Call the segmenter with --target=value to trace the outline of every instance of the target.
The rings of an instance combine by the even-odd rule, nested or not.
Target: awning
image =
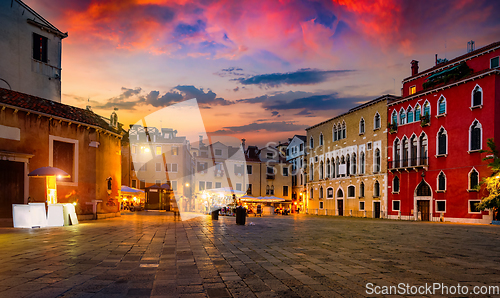
[[[137,194],[144,193],[144,191],[139,189],[134,188],[123,185],[121,187],[121,193],[132,194]]]
[[[460,65],[457,65],[457,66],[450,68],[434,74],[430,76],[425,80],[429,81],[432,81],[441,76],[453,71],[454,70],[460,67]]]
[[[29,173],[28,176],[33,177],[38,177],[57,176],[63,178],[69,178],[70,176],[68,173],[61,169],[55,167],[51,167],[49,166],[47,167],[42,167],[35,170]]]
[[[272,196],[262,197],[256,197],[246,196],[242,196],[240,199],[245,202],[265,203],[270,203],[283,202],[286,200],[284,199]]]

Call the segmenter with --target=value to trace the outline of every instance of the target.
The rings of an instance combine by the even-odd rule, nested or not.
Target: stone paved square
[[[367,297],[367,283],[382,287],[404,283],[410,286],[438,283],[449,286],[499,286],[500,230],[498,226],[435,223],[305,215],[248,217],[246,226],[236,226],[234,217],[221,217],[215,222],[207,216],[181,221],[170,213],[139,212],[115,218],[95,221],[85,221],[76,226],[35,229],[0,228],[0,251],[3,257],[0,261],[0,297],[287,297]]]

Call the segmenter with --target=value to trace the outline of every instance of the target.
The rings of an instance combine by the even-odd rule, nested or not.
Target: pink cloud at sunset
[[[339,114],[358,104],[388,93],[399,95],[400,81],[411,73],[409,63],[412,59],[420,60],[421,68],[433,67],[435,53],[442,59],[463,54],[467,41],[474,39],[479,47],[498,40],[500,2],[489,0],[398,1],[392,0],[323,0],[315,1],[293,0],[209,0],[203,1],[181,0],[85,0],[81,1],[53,0],[25,0],[28,4],[61,30],[70,34],[63,42],[63,102],[85,107],[88,98],[95,110],[104,115],[118,107],[120,120],[126,124],[135,123],[137,118],[163,107],[196,96],[202,104],[202,112],[207,130],[222,132],[260,142],[281,136],[305,133],[303,127],[315,124]],[[278,122],[294,123],[296,131],[278,132],[269,125]],[[126,90],[136,90],[128,98]],[[272,123],[259,126],[254,123]],[[260,132],[251,132],[257,126]]]

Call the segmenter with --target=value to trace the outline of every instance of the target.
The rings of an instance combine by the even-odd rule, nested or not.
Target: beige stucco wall
[[[55,139],[75,143],[75,156],[74,173],[70,173],[73,178],[74,182],[57,182],[58,203],[71,202],[77,200],[77,213],[92,213],[92,205],[85,204],[95,199],[104,201],[99,205],[98,212],[117,212],[119,207],[117,203],[118,194],[121,184],[121,152],[120,137],[103,130],[76,124],[64,120],[54,119],[22,111],[16,111],[10,108],[0,110],[0,125],[19,129],[20,135],[20,140],[0,138],[0,151],[16,154],[29,154],[34,155],[28,161],[25,175],[38,168],[52,165],[51,141]],[[25,204],[29,196],[37,202],[45,202],[45,179],[29,177],[25,180],[27,184],[27,191],[25,195]],[[107,177],[112,177],[112,191],[108,195],[107,186]],[[89,146],[92,141],[99,142],[98,148]]]
[[[306,147],[309,151],[307,158],[307,178],[310,179],[311,162],[314,166],[314,179],[307,182],[307,209],[310,214],[325,214],[332,215],[339,214],[338,207],[338,199],[343,200],[344,215],[363,216],[371,217],[375,202],[380,202],[383,215],[387,209],[387,169],[386,165],[387,155],[386,151],[387,145],[387,100],[383,99],[375,103],[326,121],[307,130],[307,142]],[[327,160],[339,156],[351,155],[356,152],[357,162],[357,169],[356,174],[345,177],[326,178],[326,170]],[[334,124],[342,126],[344,120],[346,125],[346,139],[333,141],[332,133]],[[374,153],[377,148],[381,151],[381,168],[379,172],[374,171]],[[365,172],[360,174],[360,160],[361,152],[365,153]],[[380,129],[374,129],[374,118],[377,112],[381,116]],[[375,181],[379,181],[380,189],[380,197],[374,197],[373,192]],[[351,185],[355,187],[355,197],[348,197],[348,188]],[[365,124],[365,133],[360,133],[360,121],[363,117]],[[320,179],[319,171],[321,160],[324,164],[323,179]],[[364,197],[360,197],[360,185],[363,181],[365,192]],[[333,198],[327,198],[327,188],[333,188]],[[319,140],[320,134],[323,134],[324,144],[320,147]],[[323,199],[319,198],[320,187],[323,187],[324,193]],[[311,136],[314,140],[314,149],[309,148]],[[366,213],[360,209],[360,202],[364,202]],[[338,189],[342,189],[343,197],[337,197]],[[324,208],[319,208],[322,200]],[[313,200],[310,198],[311,187]],[[367,148],[371,143],[371,149]]]

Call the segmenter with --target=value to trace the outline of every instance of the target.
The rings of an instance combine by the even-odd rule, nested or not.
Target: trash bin
[[[215,209],[217,210],[213,210],[211,213],[211,216],[212,220],[218,220],[219,214],[219,209]]]
[[[239,225],[245,225],[246,217],[246,209],[240,206],[241,207],[236,208],[236,224]]]

